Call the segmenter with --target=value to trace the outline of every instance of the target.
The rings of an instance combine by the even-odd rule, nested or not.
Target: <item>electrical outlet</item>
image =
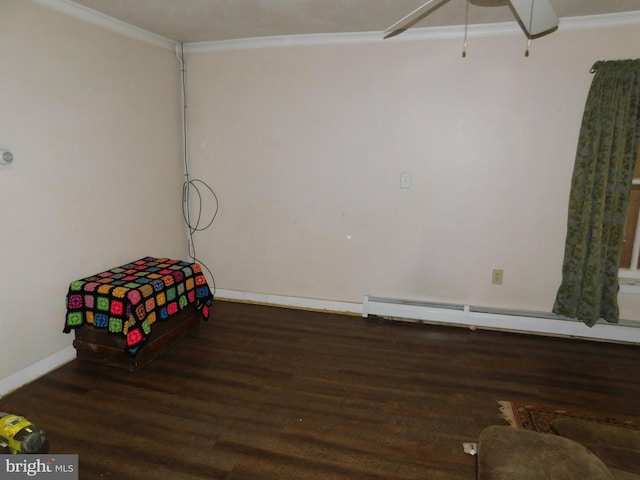
[[[497,285],[502,285],[503,283],[503,273],[504,273],[502,269],[494,269],[492,272],[492,284]]]

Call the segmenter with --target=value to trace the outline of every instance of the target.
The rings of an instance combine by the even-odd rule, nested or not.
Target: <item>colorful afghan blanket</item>
[[[64,332],[69,333],[74,329],[87,324],[106,329],[113,334],[121,334],[126,336],[126,352],[132,356],[136,355],[139,350],[149,339],[152,325],[157,321],[162,321],[177,313],[189,305],[194,304],[206,321],[209,316],[209,310],[213,297],[199,264],[164,258],[146,257],[133,262],[71,283],[67,297],[67,311]]]

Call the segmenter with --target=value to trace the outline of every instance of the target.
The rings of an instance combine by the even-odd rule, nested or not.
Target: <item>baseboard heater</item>
[[[591,328],[579,321],[550,313],[529,311],[479,307],[464,305],[368,296],[364,296],[363,305],[363,317],[376,316],[395,320],[463,326],[473,328],[578,338],[592,340],[640,344],[640,322],[628,321],[621,321],[617,324],[598,323]]]

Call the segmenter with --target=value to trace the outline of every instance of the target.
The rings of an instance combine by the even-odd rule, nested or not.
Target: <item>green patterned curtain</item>
[[[553,309],[554,313],[580,320],[591,327],[600,319],[617,324],[619,316],[617,297],[619,288],[618,267],[631,185],[640,136],[640,60],[598,61],[593,68],[595,72],[585,107],[578,143],[571,188],[562,282],[559,288]]]

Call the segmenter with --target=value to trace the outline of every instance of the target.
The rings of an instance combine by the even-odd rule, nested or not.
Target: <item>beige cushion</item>
[[[613,425],[603,424],[572,418],[560,418],[553,421],[551,425],[554,431],[563,437],[571,439],[585,446],[603,461],[612,471],[615,478],[623,479],[632,478],[640,478],[640,431]],[[624,475],[625,472],[633,476]]]
[[[602,461],[582,445],[570,439],[550,434],[543,434],[507,426],[491,426],[484,429],[480,435],[478,445],[478,480],[615,480],[611,473]]]
[[[617,480],[636,480],[640,479],[640,475],[629,472],[627,472],[613,468],[609,468],[609,469],[612,474],[614,479]]]

